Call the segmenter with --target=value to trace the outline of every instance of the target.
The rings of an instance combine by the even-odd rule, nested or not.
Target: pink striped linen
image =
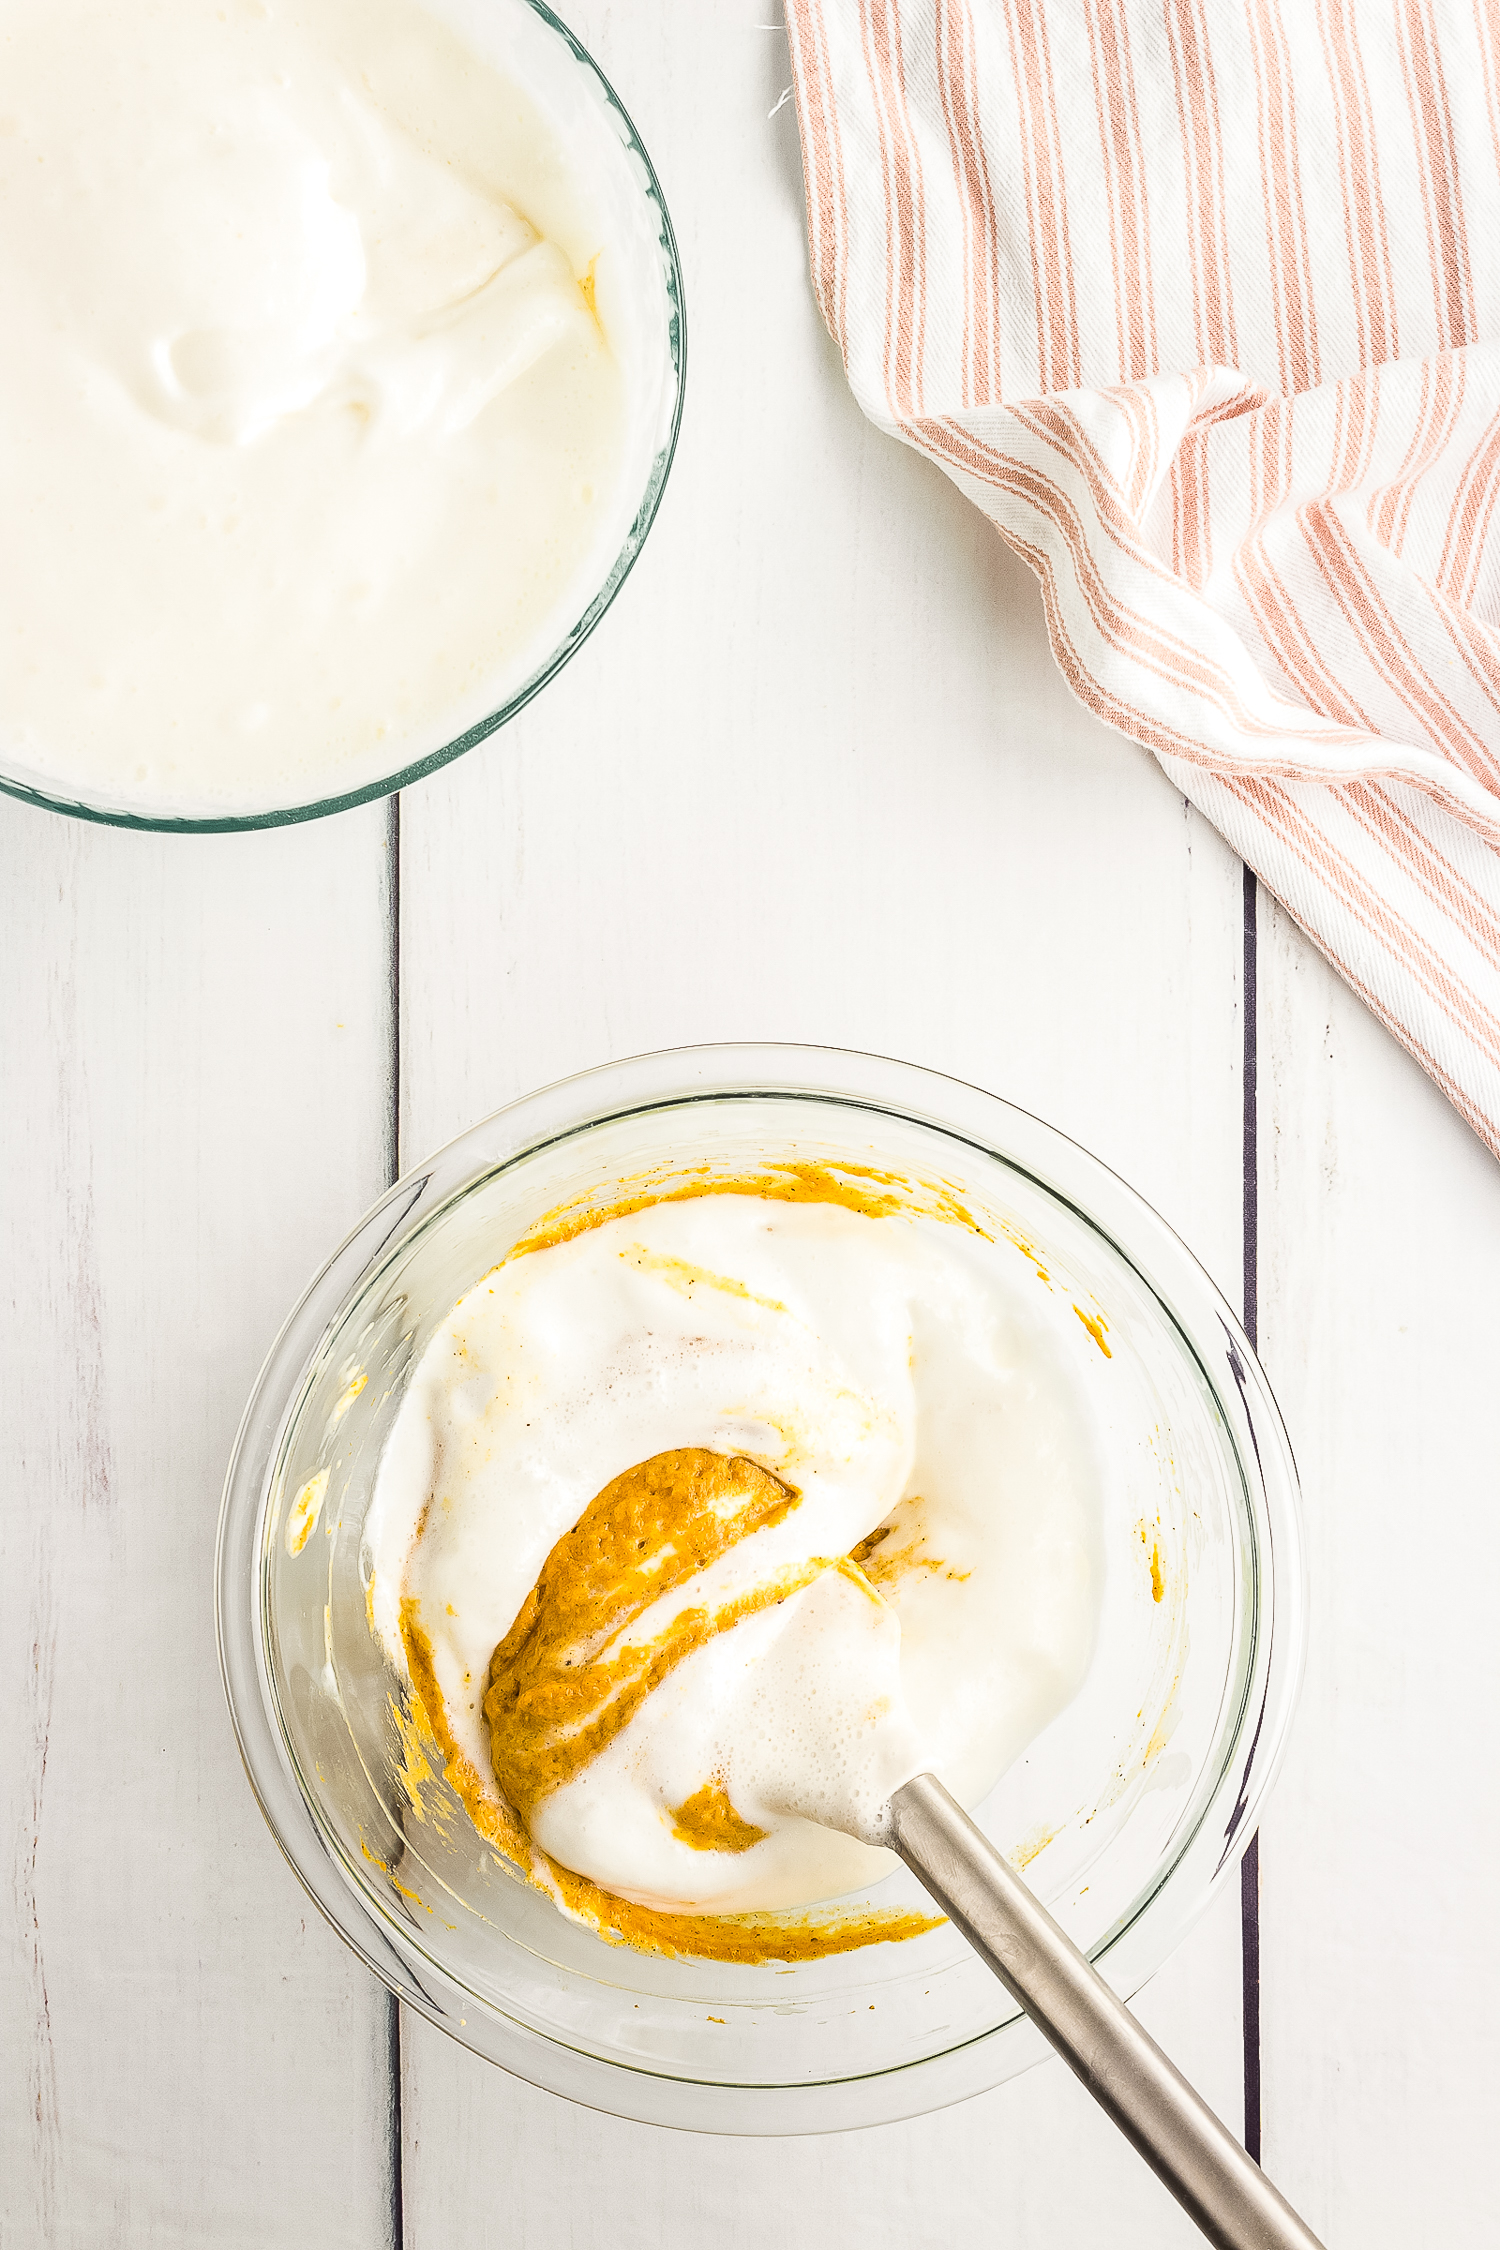
[[[1039,576],[1054,653],[1074,691],[1100,716],[1149,749],[1500,1154],[1500,550],[1490,536],[1500,493],[1500,343],[1500,240],[1500,11],[1487,0],[785,0],[805,167],[814,289],[865,413],[939,463]]]

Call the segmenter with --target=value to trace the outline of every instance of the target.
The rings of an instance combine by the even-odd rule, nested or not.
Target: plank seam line
[[[1242,1287],[1244,1328],[1252,1347],[1258,1350],[1258,886],[1254,870],[1246,863],[1242,873],[1243,948],[1242,1169]],[[1251,1838],[1241,1862],[1242,2035],[1244,2086],[1244,2141],[1248,2153],[1259,2163],[1262,2149],[1262,2061],[1261,2048],[1259,1831]]]
[[[401,1168],[401,807],[399,792],[387,799],[388,1024],[386,1146],[387,1185],[394,1185]],[[404,2250],[404,2198],[401,2004],[396,1994],[387,1993],[386,2071],[388,2082],[387,2123],[387,2165],[389,2185],[389,2234],[391,2250]]]

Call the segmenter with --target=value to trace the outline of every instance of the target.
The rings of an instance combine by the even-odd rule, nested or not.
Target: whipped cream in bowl
[[[985,1095],[898,1065],[796,1049],[704,1049],[611,1067],[514,1104],[397,1186],[332,1262],[287,1325],[249,1409],[226,1492],[218,1583],[226,1683],[250,1774],[284,1850],[334,1922],[395,1990],[478,2050],[540,2083],[627,2115],[721,2130],[821,2130],[914,2113],[993,2083],[1038,2057],[1037,2035],[880,1842],[881,1803],[914,1770],[935,1770],[1124,1992],[1144,1982],[1234,1866],[1282,1747],[1301,1656],[1296,1483],[1275,1407],[1234,1319],[1171,1233],[1108,1172],[1045,1127]]]
[[[398,788],[483,739],[541,688],[603,615],[646,537],[669,469],[683,393],[682,287],[671,228],[649,160],[611,89],[553,16],[521,0],[0,0],[6,67],[0,100],[0,311],[11,346],[0,373],[0,497],[10,535],[0,573],[0,787],[52,805],[131,826],[234,828],[312,816]]]

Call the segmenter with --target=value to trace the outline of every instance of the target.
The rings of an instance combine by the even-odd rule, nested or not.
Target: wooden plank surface
[[[387,2002],[310,1907],[267,1832],[242,1774],[218,1678],[211,1571],[220,1489],[236,1424],[255,1371],[294,1295],[386,1176],[388,1021],[385,808],[308,829],[241,838],[148,838],[86,827],[0,799],[0,904],[7,971],[0,989],[0,1176],[6,1261],[0,1357],[5,1373],[0,1561],[0,1821],[5,1839],[0,2066],[0,2240],[8,2250],[160,2250],[164,2244],[364,2250],[387,2239]]]
[[[1186,1235],[1237,1302],[1241,1264],[1240,867],[1144,757],[1081,712],[1051,665],[1034,584],[931,466],[871,431],[854,406],[809,294],[791,111],[767,119],[786,76],[780,41],[714,15],[682,5],[657,12],[575,9],[574,20],[633,110],[661,171],[684,251],[689,303],[689,405],[664,512],[635,575],[588,649],[505,737],[403,798],[401,846],[401,1132],[408,1161],[528,1087],[610,1057],[702,1039],[779,1038],[870,1048],[962,1075],[1041,1113],[1121,1169]],[[724,2247],[933,2240],[1152,2250],[1197,2237],[1063,2071],[1052,2066],[948,2114],[868,2133],[781,2142],[681,2136],[590,2114],[503,2078],[409,2016],[403,2023],[403,2200],[406,2250],[470,2240],[537,2250],[688,2250],[710,2229]],[[1231,1894],[1143,1998],[1146,2019],[1237,2127],[1242,2109],[1239,1906]]]
[[[1264,1827],[1262,1913],[1266,2161],[1334,2243],[1379,2250],[1494,2239],[1494,2026],[1500,2018],[1500,1965],[1490,1932],[1500,1819],[1493,1779],[1500,1756],[1500,1564],[1493,1298],[1500,1269],[1500,1170],[1414,1063],[1383,1032],[1277,909],[1261,913],[1260,1344],[1297,1447],[1306,1494],[1312,1626],[1307,1680],[1291,1753]]]

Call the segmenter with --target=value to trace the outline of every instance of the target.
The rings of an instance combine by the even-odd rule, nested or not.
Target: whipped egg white
[[[642,1907],[719,1914],[798,1907],[870,1884],[894,1864],[878,1846],[884,1801],[915,1770],[930,1769],[970,1808],[1079,1688],[1093,1645],[1101,1592],[1101,1470],[1076,1360],[1078,1327],[1018,1248],[946,1220],[738,1192],[659,1202],[507,1260],[465,1296],[425,1348],[390,1432],[364,1534],[373,1626],[401,1673],[415,1622],[447,1735],[498,1798],[496,1771],[532,1774],[523,1816],[534,1844],[561,1866]],[[658,1570],[663,1549],[646,1531],[679,1463],[718,1475],[725,1540],[695,1568],[678,1553],[659,1600],[644,1579],[625,1607],[600,1606],[598,1633],[574,1630],[559,1662],[635,1680],[623,1724],[539,1782],[502,1731],[548,1696],[564,1714],[551,1739],[567,1748],[566,1671],[525,1673],[526,1635],[541,1597],[596,1582],[604,1549],[637,1527],[642,1569]]]
[[[0,765],[37,787],[131,810],[212,817],[301,804],[368,784],[437,749],[499,707],[571,629],[620,548],[642,484],[643,323],[630,286],[632,213],[612,193],[585,103],[569,123],[457,34],[438,0],[0,0],[0,513]],[[505,1],[482,14],[499,46],[541,36],[529,11]]]

